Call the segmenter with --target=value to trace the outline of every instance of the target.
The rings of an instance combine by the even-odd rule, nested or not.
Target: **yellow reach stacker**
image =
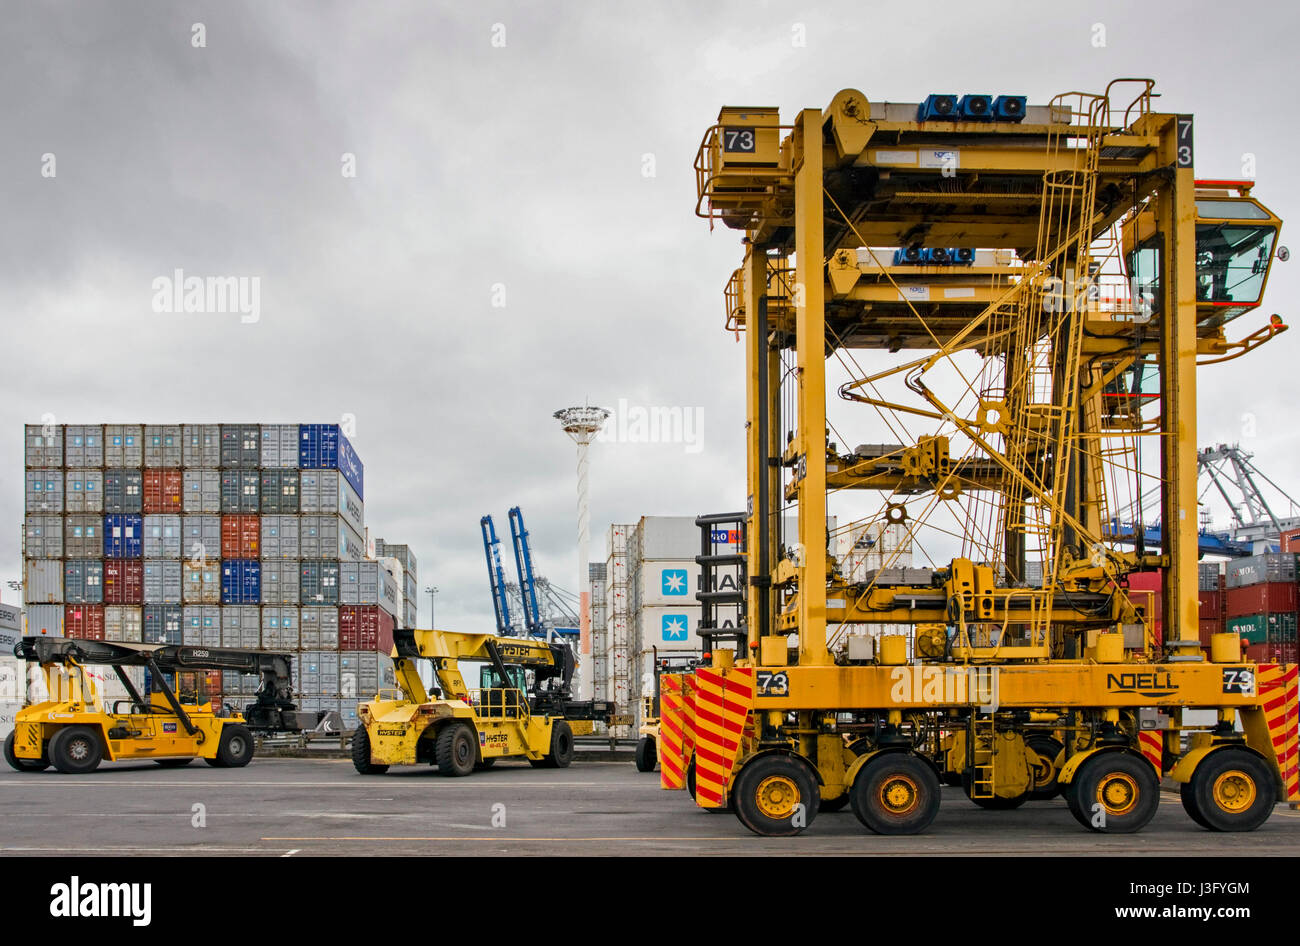
[[[730,649],[713,640],[711,666],[664,679],[658,751],[664,788],[684,789],[692,772],[697,805],[731,810],[758,835],[795,835],[820,812],[850,806],[865,828],[884,835],[922,832],[936,817],[942,782],[960,785],[975,804],[1000,809],[1062,793],[1080,824],[1097,832],[1137,832],[1155,815],[1162,776],[1179,785],[1187,815],[1209,830],[1254,830],[1281,800],[1297,801],[1297,667],[1246,662],[1234,634],[1198,640],[1197,369],[1244,355],[1286,330],[1279,316],[1238,331],[1262,300],[1282,222],[1252,195],[1253,182],[1195,179],[1192,115],[1158,113],[1151,81],[1124,79],[1099,94],[1070,93],[1033,107],[1021,95],[931,95],[919,104],[876,103],[851,88],[783,122],[776,108],[724,108],[697,155],[698,214],[744,233],[744,261],[726,286],[727,329],[743,334],[747,355],[748,485],[745,626]],[[884,556],[878,567],[850,574],[829,552],[828,517],[845,508],[905,532],[927,564]],[[1161,547],[1124,544],[1111,523],[1135,521],[1142,496],[1159,495]],[[1128,585],[1132,571],[1162,570],[1161,604]],[[828,412],[828,377],[839,397]]]
[[[360,723],[352,739],[351,758],[359,774],[383,774],[392,765],[436,764],[441,775],[464,776],[492,765],[498,758],[523,757],[536,767],[568,767],[575,754],[574,736],[593,733],[594,721],[608,719],[613,705],[602,701],[576,701],[570,696],[576,660],[568,645],[530,637],[504,637],[437,630],[398,629],[394,634],[394,659],[398,688],[357,706]],[[416,667],[418,659],[430,660],[439,685],[432,695],[427,692]],[[469,688],[462,674],[461,661],[479,664],[479,687]]]

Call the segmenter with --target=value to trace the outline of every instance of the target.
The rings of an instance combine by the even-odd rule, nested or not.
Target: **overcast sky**
[[[0,386],[0,580],[21,575],[22,425],[52,413],[59,422],[331,422],[355,414],[355,445],[366,465],[366,519],[373,534],[414,546],[422,586],[439,584],[439,626],[475,629],[491,621],[477,518],[522,504],[544,572],[560,586],[575,589],[574,451],[550,413],[575,402],[701,408],[703,445],[599,443],[591,456],[593,560],[601,560],[609,522],[744,507],[742,351],[723,327],[721,289],[741,257],[739,234],[695,219],[692,158],[721,105],[779,105],[787,122],[799,107],[824,107],[839,88],[857,87],[873,100],[918,101],[931,91],[1025,93],[1034,105],[1071,88],[1098,92],[1115,76],[1155,76],[1163,111],[1195,112],[1197,176],[1240,177],[1243,153],[1255,154],[1260,198],[1285,220],[1300,208],[1293,99],[1297,8],[1259,5],[1220,28],[1222,3],[950,4],[884,3],[461,3],[119,2],[9,4],[0,36],[0,307],[5,315],[4,373]],[[1201,443],[1240,440],[1274,478],[1300,496],[1295,423],[1297,331],[1244,360],[1200,373]],[[260,320],[246,325],[237,313],[155,313],[152,281],[179,268],[191,276],[260,276]],[[1264,310],[1300,321],[1291,304],[1300,285],[1300,260],[1276,267]],[[886,440],[864,411],[854,442]],[[355,177],[343,175],[345,155],[355,155]]]

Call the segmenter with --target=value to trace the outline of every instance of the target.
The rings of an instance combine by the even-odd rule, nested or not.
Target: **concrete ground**
[[[383,776],[359,776],[346,760],[259,758],[243,770],[221,770],[197,761],[181,769],[163,769],[151,763],[110,764],[87,776],[0,771],[0,855],[230,854],[235,855],[531,855],[831,854],[1054,855],[1300,855],[1300,814],[1281,804],[1264,827],[1250,834],[1211,834],[1187,818],[1176,795],[1165,792],[1157,817],[1139,835],[1103,836],[1082,830],[1060,800],[1031,803],[1009,813],[980,810],[955,788],[945,788],[939,816],[924,836],[882,837],[867,833],[850,811],[821,815],[803,835],[790,839],[756,838],[731,815],[696,809],[684,793],[659,790],[657,775],[640,774],[626,762],[577,761],[567,770],[536,770],[524,763],[504,763],[462,779],[443,778],[432,768],[395,769]]]

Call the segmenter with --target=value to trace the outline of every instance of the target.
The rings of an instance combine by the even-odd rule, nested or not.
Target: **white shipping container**
[[[143,558],[178,559],[182,556],[182,517],[174,514],[152,514],[143,516]]]
[[[143,619],[141,606],[130,606],[108,605],[105,609],[105,640],[132,643],[142,643]]]
[[[26,636],[43,636],[60,637],[64,636],[64,608],[63,604],[53,605],[28,603],[24,613]]]
[[[300,517],[288,515],[277,516],[276,515],[261,516],[261,556],[264,561],[273,559],[295,561],[301,558],[300,545]]]
[[[266,607],[262,609],[261,625],[262,645],[264,649],[275,651],[297,651],[301,645],[299,608],[286,606],[279,607]]]
[[[182,429],[182,465],[188,469],[199,469],[203,468],[215,470],[220,466],[220,430],[218,425],[184,425]]]
[[[62,518],[56,515],[27,515],[24,521],[24,534],[23,557],[30,559],[56,559],[64,557],[63,526]]]
[[[27,662],[9,655],[0,656],[0,700],[16,700],[21,703],[26,697],[26,686]]]
[[[255,649],[261,647],[261,623],[260,610],[257,605],[229,605],[221,607],[221,647]]]
[[[334,470],[303,470],[300,477],[300,512],[305,515],[323,515],[336,514],[344,518],[358,532],[357,541],[360,551],[356,558],[365,558],[366,542],[364,538],[364,505],[360,498],[339,472]]]
[[[264,560],[261,567],[261,604],[266,605],[297,605],[300,599],[300,571],[298,561]]]
[[[397,585],[390,573],[376,561],[362,562],[344,562],[340,563],[339,588],[339,600],[342,605],[378,605],[396,617],[400,611],[401,603]]]
[[[102,470],[69,470],[64,475],[64,508],[66,513],[103,513],[104,507],[103,474]]]
[[[631,586],[631,606],[634,610],[645,605],[659,605],[698,604],[695,595],[700,586],[701,568],[693,560],[685,561],[664,561],[644,562],[634,570],[634,577]]]
[[[33,559],[25,561],[24,600],[29,606],[33,604],[60,603],[64,601],[63,587],[64,571],[64,564],[62,560],[52,559]]]
[[[70,469],[95,469],[104,467],[104,445],[102,425],[67,425],[64,430],[64,466]]]
[[[23,708],[23,700],[0,698],[0,738],[6,738],[13,731],[17,712]]]
[[[634,632],[638,639],[632,643],[632,651],[646,651],[656,648],[694,651],[701,649],[702,642],[696,633],[701,611],[697,604],[690,605],[650,606],[641,608],[635,615]]]
[[[143,428],[139,425],[105,425],[104,434],[104,464],[106,468],[131,469],[140,469],[143,465]]]
[[[64,511],[63,497],[64,481],[64,473],[56,468],[44,470],[28,470],[25,474],[25,513],[59,514]]]
[[[221,510],[221,475],[219,471],[207,469],[185,470],[182,476],[182,511],[187,514],[218,514]]]
[[[128,711],[127,703],[131,700],[129,692],[112,665],[86,665],[85,670],[96,690],[104,709],[112,713],[116,708],[124,712]],[[144,667],[123,667],[122,671],[130,681],[136,692],[143,700],[149,696],[144,692]]]
[[[299,460],[298,424],[265,424],[261,426],[260,466],[265,469],[288,468],[297,468]]]
[[[301,647],[305,650],[337,651],[339,644],[339,612],[337,607],[327,606],[305,606],[300,609],[300,631]]]
[[[630,537],[632,557],[638,560],[677,560],[692,559],[701,552],[701,531],[694,521],[694,517],[647,516],[641,518]]]

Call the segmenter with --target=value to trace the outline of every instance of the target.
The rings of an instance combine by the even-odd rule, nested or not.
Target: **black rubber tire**
[[[698,804],[695,791],[696,786],[695,763],[693,757],[691,762],[688,766],[685,781],[685,787],[692,798]],[[734,807],[730,799],[725,806],[719,807],[702,808],[700,809],[712,814],[717,813],[733,813]]]
[[[553,721],[550,747],[550,751],[547,757],[549,767],[566,768],[572,763],[575,755],[575,744],[571,726],[567,721],[561,719]]]
[[[1053,737],[1045,735],[1031,735],[1025,739],[1026,746],[1041,756],[1048,756],[1054,761],[1063,748],[1063,744]],[[1056,781],[1056,773],[1054,772],[1049,782],[1037,787],[1031,787],[1026,796],[1028,800],[1047,800],[1057,797],[1062,791],[1062,786]]]
[[[481,759],[475,763],[475,771],[479,771],[489,769],[494,765],[497,760],[497,757],[490,757],[492,758]]]
[[[450,777],[462,777],[471,774],[474,770],[478,755],[478,749],[473,728],[466,722],[453,722],[448,724],[438,733],[435,750],[435,754],[440,774]]]
[[[189,765],[193,761],[193,757],[186,757],[182,758],[175,758],[161,759],[153,760],[160,766],[166,768],[177,768]]]
[[[635,762],[638,772],[649,773],[654,771],[657,765],[657,751],[655,738],[645,734],[638,741],[635,753]]]
[[[1197,824],[1203,828],[1211,831],[1209,823],[1205,820],[1196,804],[1194,790],[1190,782],[1180,784],[1180,799],[1183,807],[1188,816]]]
[[[788,837],[797,835],[813,823],[820,807],[820,793],[816,775],[808,764],[799,759],[784,754],[772,754],[756,758],[747,763],[735,777],[730,795],[738,819],[754,833],[764,837]],[[790,815],[775,816],[763,811],[759,802],[760,790],[772,779],[780,779],[795,788]],[[797,824],[793,814],[795,805],[803,805],[803,824]]]
[[[1138,832],[1154,817],[1159,806],[1159,779],[1153,766],[1145,759],[1125,751],[1105,751],[1090,757],[1080,765],[1069,785],[1067,799],[1072,814],[1081,825],[1095,832],[1117,834]],[[1112,778],[1127,781],[1137,789],[1136,797],[1126,811],[1113,811],[1107,807],[1104,825],[1094,825],[1094,805],[1102,804],[1099,793],[1105,782]]]
[[[57,731],[50,741],[49,756],[57,770],[65,774],[85,774],[93,771],[100,763],[103,753],[103,747],[99,734],[89,726],[68,726]]]
[[[255,752],[255,743],[251,732],[243,724],[229,723],[222,726],[217,749],[217,757],[221,763],[220,767],[235,768],[247,766],[251,761]]]
[[[862,824],[875,833],[885,835],[907,835],[921,833],[933,822],[940,805],[941,785],[936,771],[930,763],[910,752],[885,752],[871,759],[859,771],[850,792],[854,813]],[[895,812],[887,810],[883,804],[883,793],[893,779],[904,779],[914,790],[914,801],[904,810]]]
[[[14,747],[15,733],[11,731],[5,738],[3,751],[6,762],[14,769],[20,772],[37,772],[42,771],[49,767],[48,748],[43,752],[42,757],[38,760],[22,758],[17,757]]]
[[[371,746],[369,741],[367,729],[363,726],[358,726],[352,737],[350,749],[351,760],[355,770],[362,775],[382,774],[388,771],[389,765],[371,763]]]
[[[1216,750],[1201,761],[1185,788],[1190,788],[1189,798],[1201,817],[1192,817],[1209,830],[1219,832],[1242,832],[1255,830],[1266,821],[1272,812],[1277,799],[1274,775],[1267,763],[1252,752],[1242,748],[1231,747]],[[1236,812],[1225,809],[1214,798],[1214,783],[1229,773],[1235,773],[1238,778],[1249,783],[1254,796],[1248,807]],[[1188,800],[1184,797],[1184,808],[1188,807]]]

